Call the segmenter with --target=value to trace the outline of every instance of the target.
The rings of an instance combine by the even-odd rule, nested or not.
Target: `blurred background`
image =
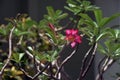
[[[69,12],[63,8],[66,4],[66,0],[0,0],[0,24],[7,24],[7,23],[4,19],[6,18],[15,17],[18,13],[23,14],[21,13],[26,13],[33,19],[37,21],[41,20],[43,17],[43,15],[47,13],[46,10],[46,6],[52,6],[56,9],[59,9],[64,11],[65,12]],[[76,80],[77,77],[79,73],[82,59],[83,59],[84,54],[89,48],[88,44],[87,46],[88,41],[84,38],[83,40],[83,44],[80,45],[81,49],[78,50],[78,51],[72,58],[65,66],[65,69],[67,73],[71,76],[72,80]],[[104,16],[109,16],[115,13],[120,12],[120,0],[89,0],[93,3],[92,4],[98,5],[97,6],[101,7],[102,11],[103,9]],[[94,76],[95,76],[97,72],[96,68],[97,63],[102,56],[100,55],[96,55],[96,57],[95,61],[92,66],[85,80],[94,80]],[[112,66],[112,70],[111,70],[106,73],[105,72],[104,78],[105,76],[105,80],[115,80],[113,76],[114,76],[114,73],[118,72],[118,68],[120,68],[120,66],[116,65],[118,64],[116,62],[114,66]],[[120,19],[117,19],[113,21],[110,25],[119,24],[120,24]],[[64,53],[63,58],[64,58],[68,55],[67,53],[69,52],[65,51],[65,55]],[[68,22],[66,22],[61,23],[64,24]]]

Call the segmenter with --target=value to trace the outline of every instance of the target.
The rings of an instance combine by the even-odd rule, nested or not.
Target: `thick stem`
[[[105,60],[103,59],[100,62],[98,66],[99,69],[98,69],[99,72],[98,72],[98,75],[97,75],[96,80],[102,80],[102,74],[101,74],[104,68],[108,62],[110,58],[109,57],[105,58]],[[102,64],[103,61],[105,62]],[[102,65],[102,66],[101,65]]]
[[[82,61],[82,65],[80,71],[80,76],[82,76],[83,70],[84,70],[87,59],[88,55],[89,55],[91,50],[92,50],[93,46],[91,46],[91,47],[87,52]]]
[[[82,62],[82,66],[83,65],[80,72],[80,76],[79,76],[78,80],[82,80],[84,78],[92,64],[95,56],[95,54],[97,47],[97,43],[95,43],[88,51],[85,56]],[[86,61],[91,51],[92,49],[93,51],[91,57],[86,67],[87,68],[84,68],[85,66]]]
[[[99,62],[97,70],[98,70],[98,74],[100,74],[100,69],[103,62],[106,58],[107,57],[106,55],[103,59],[102,58],[100,62]]]
[[[107,58],[102,67],[99,74],[97,75],[96,80],[103,80],[103,75],[106,70],[109,70],[107,69],[111,67],[110,66],[116,61],[113,59]]]

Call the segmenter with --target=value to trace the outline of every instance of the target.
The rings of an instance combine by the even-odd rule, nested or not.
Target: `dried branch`
[[[8,57],[6,62],[2,68],[0,72],[0,76],[2,76],[4,70],[8,64],[10,60],[12,53],[12,35],[15,28],[15,26],[11,29],[9,37],[9,52]]]

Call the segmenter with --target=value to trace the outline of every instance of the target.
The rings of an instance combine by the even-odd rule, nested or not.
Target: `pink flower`
[[[65,41],[66,40],[70,42],[71,42],[71,46],[72,48],[76,46],[74,45],[81,43],[82,42],[81,37],[78,33],[78,30],[72,29],[68,29],[65,31],[66,33]]]

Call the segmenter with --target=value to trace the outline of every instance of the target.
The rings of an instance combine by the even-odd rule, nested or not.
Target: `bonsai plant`
[[[96,76],[96,80],[102,80],[104,79],[103,75],[108,68],[115,62],[120,58],[120,31],[119,26],[115,27],[106,27],[109,22],[119,17],[120,15],[120,14],[113,14],[112,16],[108,17],[104,17],[102,11],[98,6],[92,5],[89,1],[83,0],[67,0],[67,5],[64,7],[68,10],[74,14],[72,16],[67,13],[65,13],[61,10],[54,10],[54,8],[50,6],[47,7],[48,14],[44,15],[44,19],[43,19],[38,22],[31,19],[28,15],[24,14],[19,14],[14,18],[9,18],[5,19],[9,21],[7,25],[2,24],[0,27],[0,57],[1,55],[0,64],[0,79],[6,80],[10,79],[21,80],[29,79],[34,80],[71,80],[70,76],[65,72],[64,67],[64,66],[69,60],[75,54],[78,49],[83,48],[78,46],[79,45],[83,42],[82,39],[84,36],[89,41],[90,49],[86,52],[81,64],[80,73],[77,79],[78,80],[83,80],[85,77],[94,60],[97,51],[105,57],[99,62],[98,69],[98,75]],[[62,61],[61,56],[63,52],[66,48],[68,45],[72,49],[73,49],[72,53],[69,55],[63,60]],[[64,26],[62,26],[60,22],[69,17],[69,22]],[[89,13],[92,13],[94,17],[90,17]],[[6,44],[5,48],[2,47]],[[69,28],[69,26],[71,27],[73,28]],[[89,56],[90,58],[87,57]]]

